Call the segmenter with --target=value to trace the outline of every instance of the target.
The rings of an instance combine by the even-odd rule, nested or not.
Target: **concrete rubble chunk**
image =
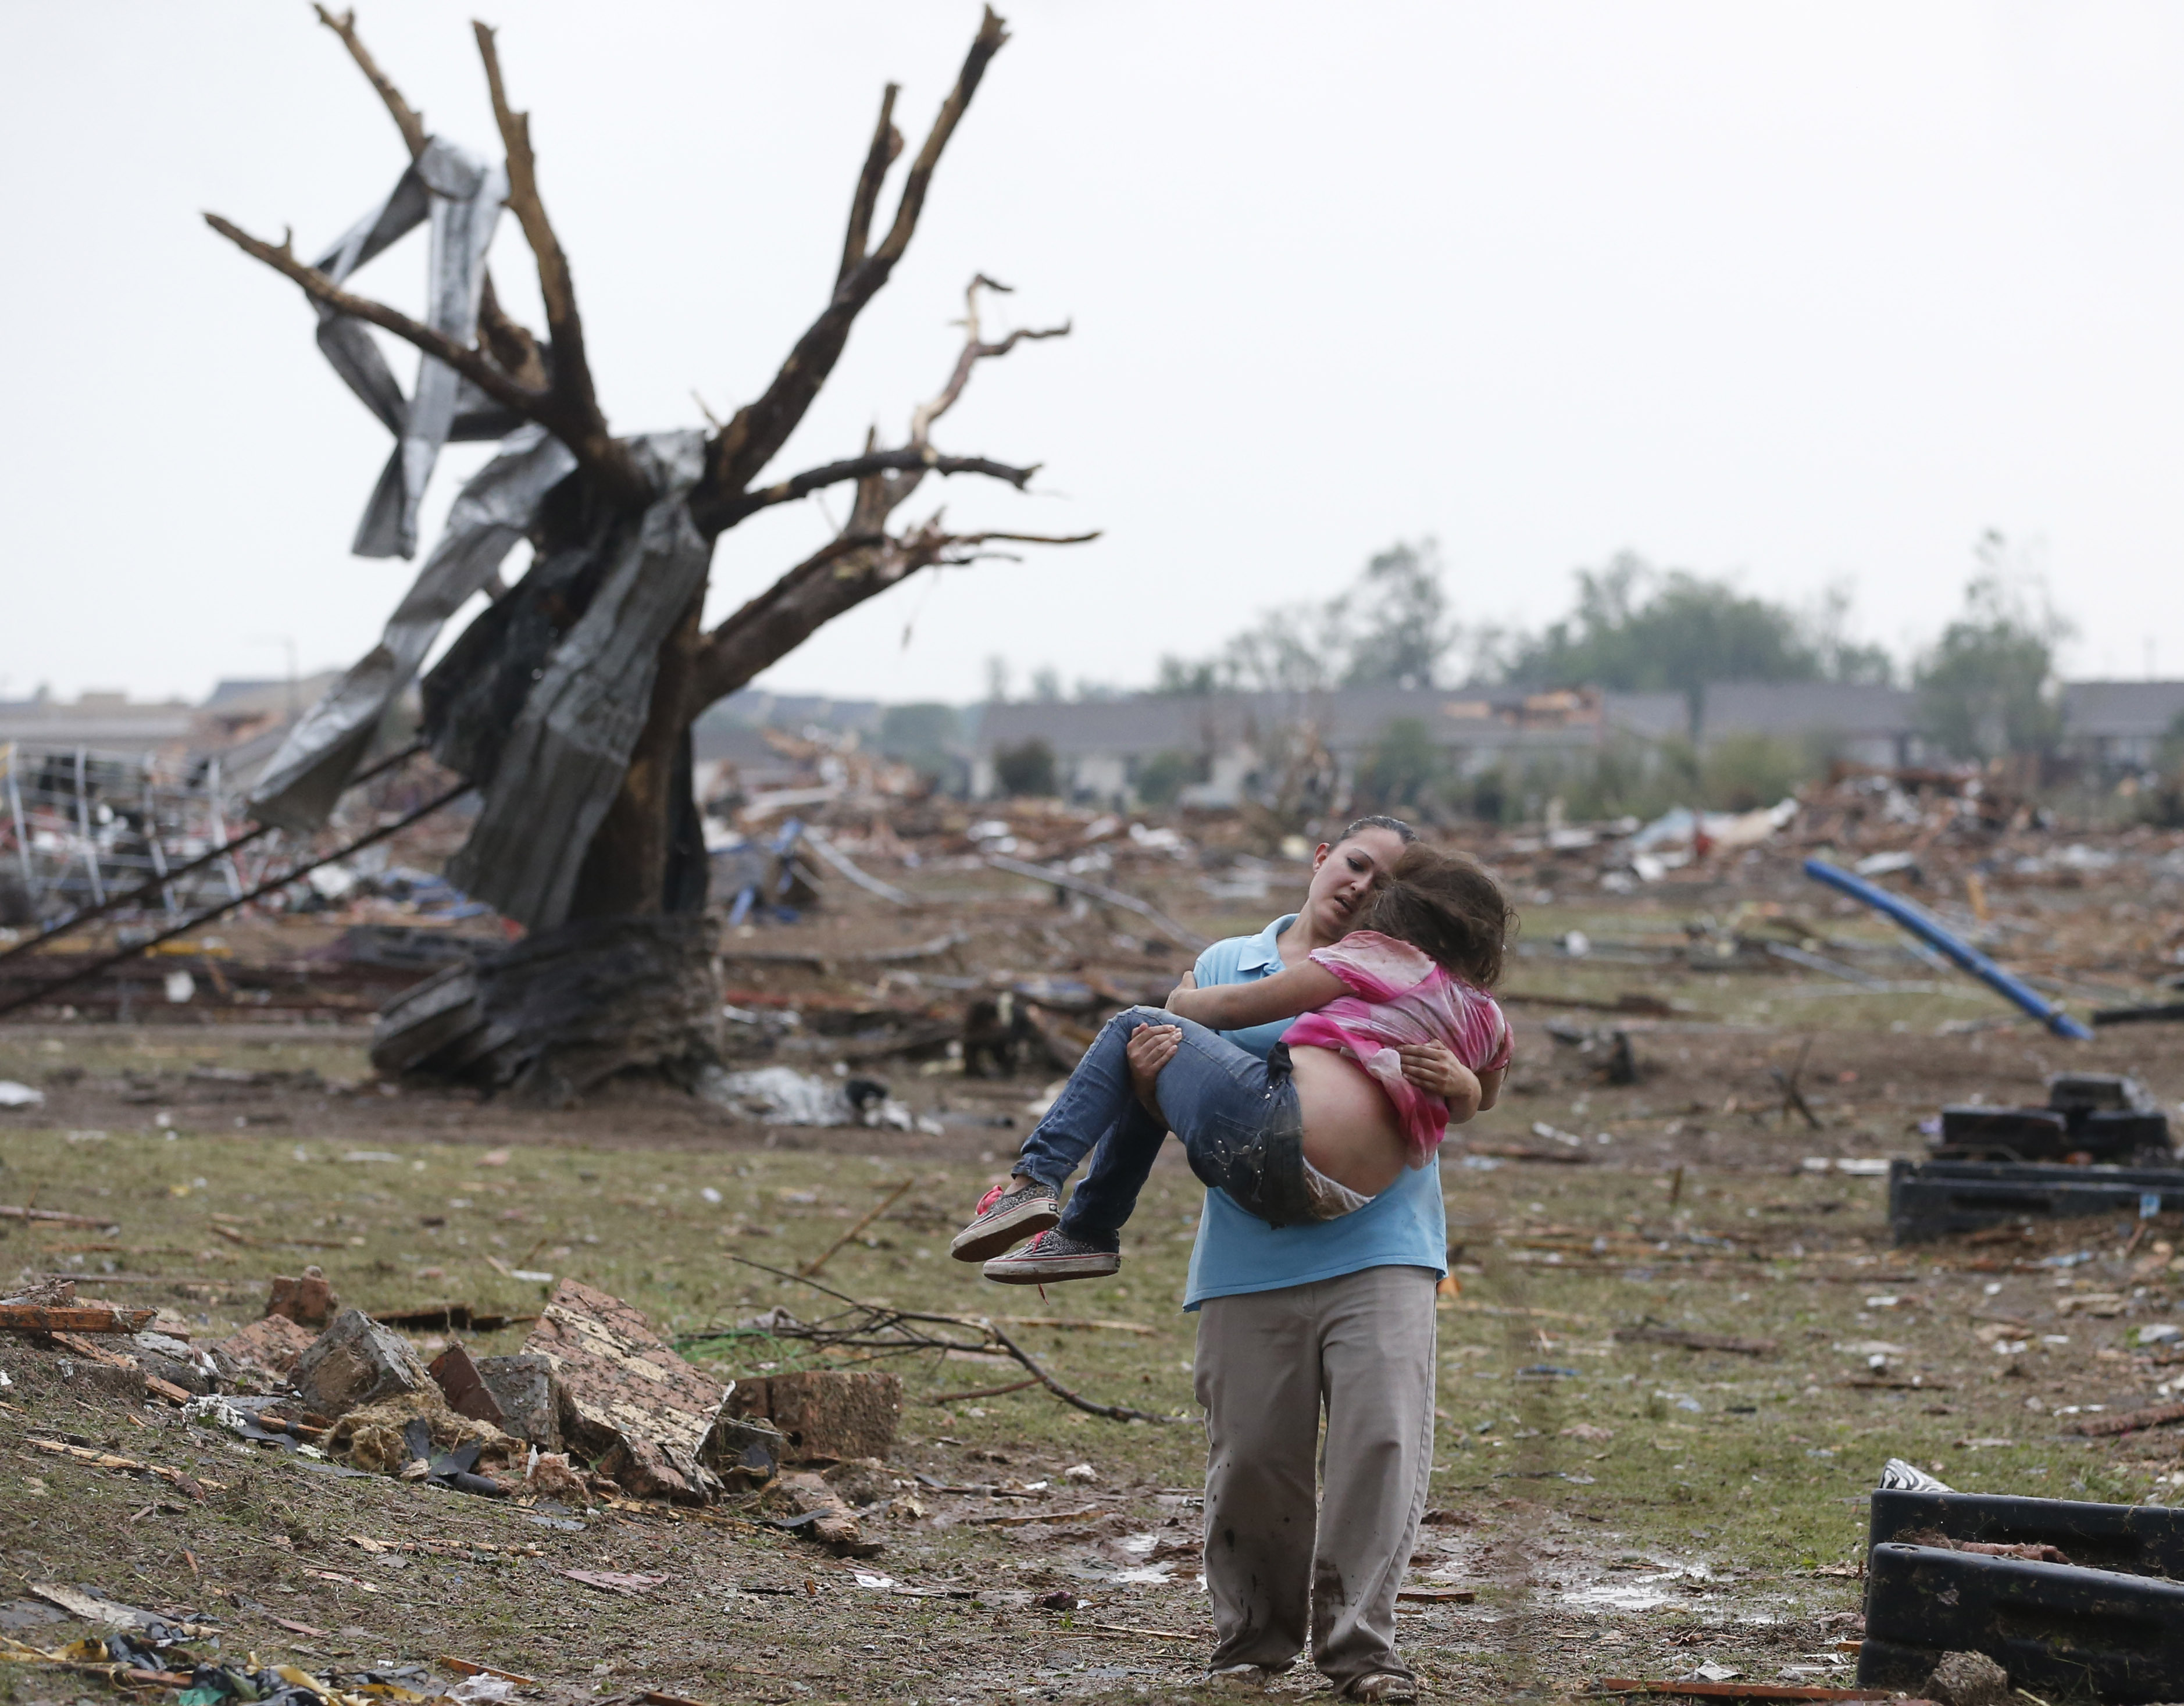
[[[534,1354],[473,1358],[460,1341],[451,1346],[429,1365],[429,1370],[455,1413],[487,1423],[538,1446],[543,1452],[559,1452],[561,1446],[557,1393],[553,1369],[545,1358]]]
[[[564,1438],[572,1447],[595,1460],[597,1469],[632,1495],[700,1503],[708,1497],[709,1474],[699,1466],[698,1453],[723,1397],[724,1384],[699,1372],[658,1338],[642,1313],[620,1300],[571,1279],[561,1280],[526,1342],[526,1352],[544,1358],[560,1387],[560,1422]]]
[[[315,1335],[286,1315],[271,1314],[206,1347],[215,1359],[233,1367],[252,1366],[283,1379],[290,1374],[300,1357],[314,1342]]]
[[[509,1433],[537,1446],[542,1452],[556,1452],[563,1449],[559,1416],[560,1401],[553,1367],[546,1358],[533,1353],[477,1358],[474,1363],[482,1384],[502,1413],[499,1425]]]
[[[435,1389],[429,1373],[402,1335],[373,1321],[359,1309],[345,1309],[323,1334],[299,1356],[291,1372],[290,1380],[319,1414],[336,1419],[359,1407],[392,1397]]]
[[[766,1418],[786,1439],[791,1460],[810,1462],[886,1458],[891,1451],[900,1415],[901,1385],[899,1375],[882,1371],[817,1370],[738,1380],[727,1402],[727,1409],[734,1415]]]
[[[1936,1667],[1926,1686],[1926,1693],[1941,1706],[2009,1706],[2012,1692],[2006,1670],[1992,1659],[1982,1653],[1959,1651],[1946,1653]]]
[[[342,1310],[339,1296],[332,1292],[319,1266],[310,1265],[298,1276],[276,1276],[272,1280],[266,1313],[268,1316],[283,1316],[307,1328],[322,1328]]]
[[[700,1447],[699,1459],[733,1490],[763,1486],[791,1456],[788,1440],[768,1422],[734,1413],[733,1399],[738,1383],[732,1383]]]
[[[59,1358],[56,1368],[62,1379],[80,1393],[86,1391],[131,1405],[141,1404],[146,1397],[146,1373],[134,1358],[109,1346],[103,1346],[74,1334],[55,1334],[55,1342],[73,1354]]]
[[[192,1394],[202,1395],[214,1391],[217,1383],[200,1363],[199,1355],[187,1343],[161,1332],[148,1330],[136,1334],[128,1341],[135,1360],[145,1374],[167,1382]]]
[[[838,1556],[863,1558],[876,1555],[883,1549],[880,1543],[863,1539],[857,1517],[838,1491],[815,1473],[801,1472],[781,1475],[766,1490],[761,1507],[777,1519],[795,1522],[794,1532]]]
[[[449,1346],[428,1365],[428,1371],[447,1400],[448,1406],[458,1413],[500,1427],[505,1419],[500,1408],[480,1375],[476,1363],[460,1341]]]

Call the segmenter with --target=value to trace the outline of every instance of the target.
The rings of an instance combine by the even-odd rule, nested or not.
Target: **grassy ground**
[[[258,1316],[269,1277],[316,1261],[348,1301],[379,1311],[450,1300],[521,1314],[543,1295],[510,1270],[571,1274],[630,1300],[668,1335],[702,1335],[781,1306],[809,1316],[825,1301],[745,1263],[792,1268],[821,1253],[905,1178],[913,1187],[822,1275],[855,1296],[946,1312],[1065,1319],[1010,1330],[1078,1391],[1180,1419],[1126,1425],[1082,1415],[1039,1391],[964,1397],[1017,1378],[1011,1366],[907,1361],[902,1438],[886,1472],[852,1471],[847,1490],[892,1503],[866,1522],[885,1551],[852,1566],[724,1511],[551,1513],[321,1473],[84,1394],[49,1347],[0,1342],[0,1605],[34,1579],[87,1583],[129,1603],[217,1613],[229,1647],[350,1665],[455,1654],[540,1678],[549,1701],[593,1702],[649,1687],[699,1699],[968,1701],[1177,1697],[1202,1668],[1208,1624],[1195,1556],[1202,1441],[1190,1403],[1194,1322],[1177,1309],[1200,1190],[1172,1161],[1156,1174],[1115,1281],[1036,1292],[993,1287],[944,1258],[944,1239],[1021,1138],[1039,1076],[990,1084],[898,1067],[894,1090],[944,1133],[769,1131],[661,1092],[615,1089],[564,1114],[374,1086],[357,1032],[167,1024],[131,1029],[62,1025],[0,1030],[0,1074],[45,1090],[44,1107],[0,1115],[0,1199],[112,1219],[115,1234],[0,1223],[0,1268],[75,1273],[86,1294],[168,1307],[207,1341]],[[1443,1298],[1435,1489],[1413,1582],[1476,1588],[1475,1603],[1405,1604],[1404,1647],[1440,1698],[1557,1698],[1606,1675],[1668,1676],[1711,1659],[1759,1681],[1847,1680],[1867,1491],[1885,1458],[1904,1456],[1965,1489],[2165,1501],[2184,1470],[2166,1434],[2095,1443],[2069,1431],[2078,1417],[2153,1398],[2168,1370],[2136,1333],[2170,1313],[2176,1228],[2077,1222],[2024,1240],[1890,1248],[1882,1182],[1803,1163],[1922,1151],[1914,1123],[1947,1100],[2038,1101],[2044,1075],[2067,1064],[2136,1073],[2170,1103],[2184,1084],[2148,1029],[2072,1047],[2006,1017],[1995,998],[1912,965],[1886,975],[1936,989],[1878,995],[1806,973],[1704,971],[1551,951],[1514,961],[1508,984],[1524,995],[1607,1001],[1635,988],[1670,1001],[1674,1018],[1624,1022],[1575,1008],[1563,1028],[1621,1024],[1638,1051],[1638,1083],[1602,1083],[1600,1052],[1547,1034],[1552,1003],[1518,1005],[1519,1058],[1504,1104],[1464,1135],[1482,1153],[1444,1165],[1457,1293]],[[1525,939],[1678,943],[1693,900],[1583,906],[1526,897]],[[1029,892],[983,906],[978,965],[1038,967],[1104,923],[1073,924]],[[31,1438],[75,1441],[228,1484],[198,1505],[158,1481],[57,1458]],[[693,1340],[688,1353],[724,1379],[810,1360],[795,1342],[749,1336]],[[0,1665],[0,1699],[71,1699],[82,1685],[28,1666]],[[562,1569],[662,1571],[669,1581],[620,1599],[571,1582]],[[1650,1325],[1772,1341],[1745,1355],[1627,1336]],[[1799,1065],[1818,1127],[1785,1123],[1775,1077]],[[790,997],[820,974],[776,965],[736,974]],[[1484,1153],[1525,1147],[1584,1162],[1550,1165]],[[1067,1616],[1033,1603],[1058,1589],[1089,1603]],[[2058,912],[2045,924],[2083,934],[2102,920]],[[516,1349],[520,1327],[477,1340],[481,1352]],[[1265,910],[1195,924],[1256,929]],[[1018,1499],[934,1491],[993,1485]]]
[[[2071,1228],[2096,1258],[2075,1268],[2026,1270],[2042,1247],[1887,1251],[1880,1181],[1793,1173],[1779,1166],[1451,1166],[1447,1174],[1461,1295],[1445,1299],[1434,1509],[1413,1576],[1479,1588],[1475,1605],[1405,1608],[1407,1647],[1431,1682],[1456,1698],[1576,1687],[1604,1672],[1661,1675],[1708,1657],[1762,1679],[1838,1657],[1828,1615],[1855,1609],[1863,1493],[1886,1456],[1910,1457],[1964,1487],[2137,1499],[2171,1466],[2060,1432],[2064,1404],[2129,1403],[2157,1377],[2127,1333],[2168,1302],[2166,1262],[2146,1242],[2122,1263],[2117,1228]],[[577,1533],[535,1525],[523,1511],[374,1480],[335,1480],[76,1398],[30,1350],[0,1352],[22,1388],[0,1418],[0,1536],[16,1576],[87,1582],[132,1602],[214,1607],[254,1647],[365,1661],[454,1653],[548,1680],[578,1697],[643,1685],[710,1698],[755,1698],[767,1670],[784,1698],[987,1699],[1022,1690],[1122,1698],[1187,1682],[1203,1646],[1090,1628],[1095,1623],[1198,1636],[1207,1627],[1190,1550],[1201,1442],[1194,1424],[1121,1425],[1082,1415],[1037,1392],[951,1399],[1011,1376],[988,1364],[908,1363],[903,1439],[892,1468],[950,1483],[1049,1481],[1047,1508],[1096,1515],[1000,1530],[975,1522],[986,1502],[916,1491],[872,1525],[889,1549],[864,1570],[978,1598],[921,1598],[865,1586],[836,1562],[748,1525],[607,1511]],[[671,1334],[725,1326],[778,1304],[809,1313],[819,1299],[734,1259],[790,1267],[815,1257],[904,1176],[917,1181],[894,1213],[833,1258],[823,1277],[853,1295],[945,1311],[1123,1321],[1150,1330],[1023,1327],[1024,1342],[1088,1396],[1187,1414],[1192,1323],[1175,1310],[1197,1192],[1178,1169],[1156,1174],[1116,1281],[1036,1293],[991,1287],[944,1259],[943,1239],[993,1168],[776,1151],[729,1136],[716,1151],[463,1146],[408,1140],[393,1120],[371,1151],[281,1135],[116,1134],[89,1141],[19,1124],[4,1140],[6,1197],[116,1219],[118,1235],[11,1228],[7,1250],[25,1267],[81,1273],[85,1290],[176,1308],[207,1339],[257,1314],[269,1274],[315,1259],[348,1300],[383,1309],[452,1298],[521,1313],[542,1296],[493,1264],[571,1274],[631,1300]],[[231,1482],[200,1509],[135,1479],[60,1462],[25,1442],[60,1432]],[[1777,1341],[1774,1352],[1742,1357],[1613,1338],[1646,1320]],[[723,1377],[796,1363],[798,1346],[755,1337],[694,1345],[692,1355]],[[565,1567],[666,1570],[674,1580],[644,1600],[614,1600],[543,1572]],[[393,1569],[343,1536],[445,1539],[466,1549]],[[2024,1324],[2031,1348],[1999,1358],[1974,1335],[1982,1318]],[[328,1635],[289,1636],[223,1597],[232,1592]],[[1067,1623],[1025,1602],[1058,1586],[1092,1602]],[[2067,1300],[2120,1291],[2129,1314],[2100,1319]],[[15,1699],[49,1695],[37,1672],[0,1671]],[[482,1339],[481,1350],[515,1349],[521,1329]],[[1083,1487],[1059,1475],[1083,1462],[1100,1478]],[[310,1571],[378,1580],[370,1592]]]

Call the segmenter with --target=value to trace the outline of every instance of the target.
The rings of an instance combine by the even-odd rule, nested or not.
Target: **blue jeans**
[[[1183,1142],[1192,1171],[1206,1185],[1223,1190],[1248,1212],[1279,1227],[1318,1218],[1307,1188],[1300,1107],[1285,1047],[1278,1044],[1265,1062],[1204,1027],[1156,1007],[1128,1008],[1108,1021],[1056,1100],[1022,1145],[1017,1171],[1058,1190],[1089,1153],[1098,1152],[1062,1218],[1062,1232],[1095,1245],[1112,1246],[1134,1208],[1166,1133],[1135,1098],[1126,1055],[1129,1036],[1145,1024],[1176,1025],[1182,1033],[1178,1051],[1159,1074],[1156,1091],[1164,1121]]]

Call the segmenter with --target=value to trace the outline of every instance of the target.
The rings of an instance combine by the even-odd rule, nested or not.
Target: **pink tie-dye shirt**
[[[1290,1046],[1318,1046],[1348,1053],[1375,1079],[1395,1108],[1404,1131],[1411,1168],[1423,1167],[1443,1140],[1449,1116],[1443,1098],[1419,1091],[1402,1075],[1400,1047],[1440,1040],[1468,1068],[1478,1073],[1507,1067],[1512,1058],[1513,1040],[1505,1017],[1491,996],[1455,978],[1429,956],[1408,943],[1369,930],[1357,930],[1330,946],[1312,951],[1309,958],[1335,974],[1351,992],[1295,1019],[1282,1038]]]

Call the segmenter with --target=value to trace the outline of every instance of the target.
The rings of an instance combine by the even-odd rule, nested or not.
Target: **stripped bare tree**
[[[571,269],[543,202],[527,115],[511,108],[491,29],[473,25],[505,158],[496,166],[434,135],[365,48],[350,14],[319,8],[394,118],[412,162],[390,197],[315,261],[206,215],[214,230],[300,286],[318,314],[320,348],[398,441],[358,534],[360,555],[411,555],[418,502],[442,444],[452,438],[499,438],[501,451],[468,485],[382,641],[306,716],[253,790],[253,806],[265,821],[315,828],[370,750],[442,627],[478,590],[493,599],[422,682],[426,734],[436,757],[480,790],[477,821],[448,874],[529,930],[526,942],[491,964],[439,979],[393,1015],[391,1064],[465,1073],[560,1098],[625,1064],[699,1064],[710,1054],[719,1000],[703,908],[706,866],[691,782],[690,724],[830,621],[916,572],[971,561],[1008,541],[1067,544],[1095,537],[950,531],[940,511],[903,521],[896,516],[932,475],[986,477],[1025,490],[1037,467],[939,452],[931,436],[981,363],[1069,326],[984,337],[980,297],[1006,287],[977,276],[967,291],[966,341],[941,391],[912,412],[905,441],[760,483],[836,366],[855,321],[908,250],[937,166],[1006,33],[990,8],[898,192],[892,220],[878,230],[883,193],[903,147],[889,85],[855,186],[833,292],[760,394],[708,431],[617,436],[606,421],[589,366]],[[757,512],[846,484],[855,498],[836,536],[708,633],[701,618],[711,552],[718,536]],[[429,220],[433,246],[427,316],[419,320],[347,288],[348,274]],[[536,262],[546,323],[543,338],[510,316],[484,261],[500,207],[512,210]],[[419,377],[405,397],[366,327],[376,327],[420,351]],[[504,588],[499,564],[525,538],[533,555],[522,580]]]

